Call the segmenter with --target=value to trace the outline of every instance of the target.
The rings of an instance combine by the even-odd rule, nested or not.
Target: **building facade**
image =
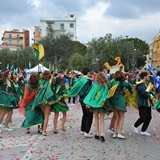
[[[41,32],[41,36],[44,37],[46,36],[50,28],[52,27],[53,30],[55,34],[68,34],[70,36],[71,40],[72,40],[76,41],[77,37],[76,39],[76,15],[74,14],[69,14],[67,15],[65,20],[40,20],[41,24],[41,28],[39,29]]]
[[[155,68],[160,67],[160,31],[154,38],[154,42],[149,45],[149,50],[148,59],[149,63],[153,64],[150,66],[157,67]]]
[[[34,36],[35,37],[31,39],[35,42],[39,42],[42,36],[41,30],[41,26],[35,26],[35,30],[33,34]]]
[[[3,44],[5,44],[11,46],[15,46],[24,48],[30,45],[30,37],[29,30],[24,29],[21,31],[17,30],[19,29],[14,29],[11,31],[6,31],[3,33],[3,37],[2,38]]]
[[[15,50],[20,49],[20,46],[9,45],[3,44],[4,45],[0,45],[0,50],[7,49],[9,49],[11,51],[17,51]]]

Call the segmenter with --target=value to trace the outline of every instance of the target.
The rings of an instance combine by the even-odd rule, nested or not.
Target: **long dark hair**
[[[115,80],[118,81],[124,81],[125,79],[125,74],[121,71],[116,71],[115,74]]]
[[[31,74],[29,81],[29,83],[33,89],[37,88],[37,83],[38,85],[39,78],[37,74]]]
[[[65,86],[64,79],[61,77],[57,77],[56,79],[55,86],[59,85],[64,86]]]

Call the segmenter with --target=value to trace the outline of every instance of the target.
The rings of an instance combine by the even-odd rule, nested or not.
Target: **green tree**
[[[134,53],[133,51],[134,57],[133,55],[135,63],[135,67],[139,68],[140,67],[144,66],[145,64],[146,57],[144,56],[148,54],[149,47],[147,43],[144,41],[138,38],[129,38],[128,41],[131,41],[133,43],[133,47]]]
[[[36,60],[35,54],[32,47],[27,47],[23,49],[18,49],[16,55],[17,53],[17,58],[16,56],[18,64],[14,65],[18,68],[18,67],[23,68],[28,68],[29,62],[31,63],[32,67],[37,65],[38,63],[37,58]]]
[[[81,55],[85,55],[87,51],[87,47],[78,41],[70,41],[70,43],[72,50],[71,52],[73,53],[71,54],[78,53]]]
[[[73,55],[70,60],[71,67],[75,70],[79,70],[77,71],[82,70],[83,67],[84,69],[85,63],[85,58],[81,55],[78,53],[77,53]]]
[[[7,65],[12,66],[15,68],[19,68],[23,69],[24,68],[28,68],[29,62],[30,62],[32,66],[34,66],[38,64],[37,60],[36,60],[34,52],[32,47],[27,47],[23,49],[19,49],[16,51],[11,51],[8,49],[4,49],[0,51],[0,61],[2,62],[1,67],[2,70],[5,70]]]
[[[50,28],[48,31],[48,35],[43,38],[42,38],[40,42],[44,45],[45,53],[45,59],[51,63],[52,69],[56,69],[54,67],[59,65],[63,59],[67,59],[66,60],[69,65],[69,59],[71,55],[71,51],[72,49],[70,43],[71,41],[69,36],[64,34],[58,34],[58,35],[54,33],[53,28]]]
[[[2,62],[1,66],[1,70],[5,71],[3,70],[5,70],[7,65],[10,65],[11,61],[11,59],[10,55],[11,55],[9,51],[9,49],[2,49],[0,52],[0,61]]]

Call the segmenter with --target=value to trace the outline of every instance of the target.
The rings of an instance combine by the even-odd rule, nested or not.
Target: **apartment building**
[[[9,45],[7,44],[2,44],[4,45],[0,45],[0,50],[7,49],[9,49],[11,51],[17,51],[15,50],[20,49],[20,46]]]
[[[155,67],[160,67],[160,30],[159,32],[154,38],[153,44],[152,42],[149,46],[149,51],[148,60],[151,61],[152,66]]]
[[[4,31],[2,39],[3,43],[1,44],[5,44],[11,46],[16,46],[24,48],[30,45],[30,34],[29,30],[25,29],[24,29],[21,31],[18,30],[18,29],[14,29],[10,31]]]
[[[53,30],[55,34],[68,34],[70,36],[71,40],[75,40],[74,41],[77,39],[76,36],[76,15],[74,14],[68,14],[65,18],[65,19],[60,20],[62,19],[58,18],[54,20],[40,20],[41,24],[41,27],[39,27],[39,31],[41,32],[41,36],[43,37],[46,36],[50,28],[52,27]],[[36,39],[35,37],[34,39]]]
[[[35,30],[33,34],[34,36],[35,37],[31,39],[35,42],[39,42],[42,36],[41,30],[41,26],[35,26]]]

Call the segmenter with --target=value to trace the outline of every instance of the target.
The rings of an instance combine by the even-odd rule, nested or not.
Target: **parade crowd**
[[[94,138],[103,142],[105,141],[105,128],[108,128],[108,132],[112,134],[114,138],[126,139],[125,135],[122,133],[125,114],[127,111],[127,105],[139,110],[139,118],[133,125],[133,131],[134,133],[146,136],[151,136],[147,131],[148,127],[152,118],[152,108],[160,112],[160,71],[150,69],[135,71],[131,73],[118,70],[111,74],[109,69],[105,69],[104,71],[91,71],[88,67],[81,70],[81,74],[77,74],[73,71],[61,71],[55,74],[53,72],[47,71],[36,73],[31,73],[27,75],[24,71],[16,75],[9,70],[5,70],[1,75],[0,82],[0,132],[13,130],[10,126],[14,109],[18,109],[19,111],[25,118],[21,126],[21,127],[25,128],[27,134],[31,132],[31,127],[37,126],[37,131],[47,137],[47,126],[51,112],[54,112],[53,125],[53,133],[57,135],[60,129],[66,133],[66,129],[65,125],[67,117],[67,113],[69,110],[69,104],[74,104],[79,100],[82,110],[81,130],[79,134],[83,135],[87,138]],[[109,126],[105,126],[104,120],[107,115],[108,117],[111,113],[112,117]],[[60,111],[62,113],[61,124],[60,128],[57,127],[58,119]],[[95,134],[89,133],[94,119],[95,126]],[[141,130],[137,128],[142,124]]]

